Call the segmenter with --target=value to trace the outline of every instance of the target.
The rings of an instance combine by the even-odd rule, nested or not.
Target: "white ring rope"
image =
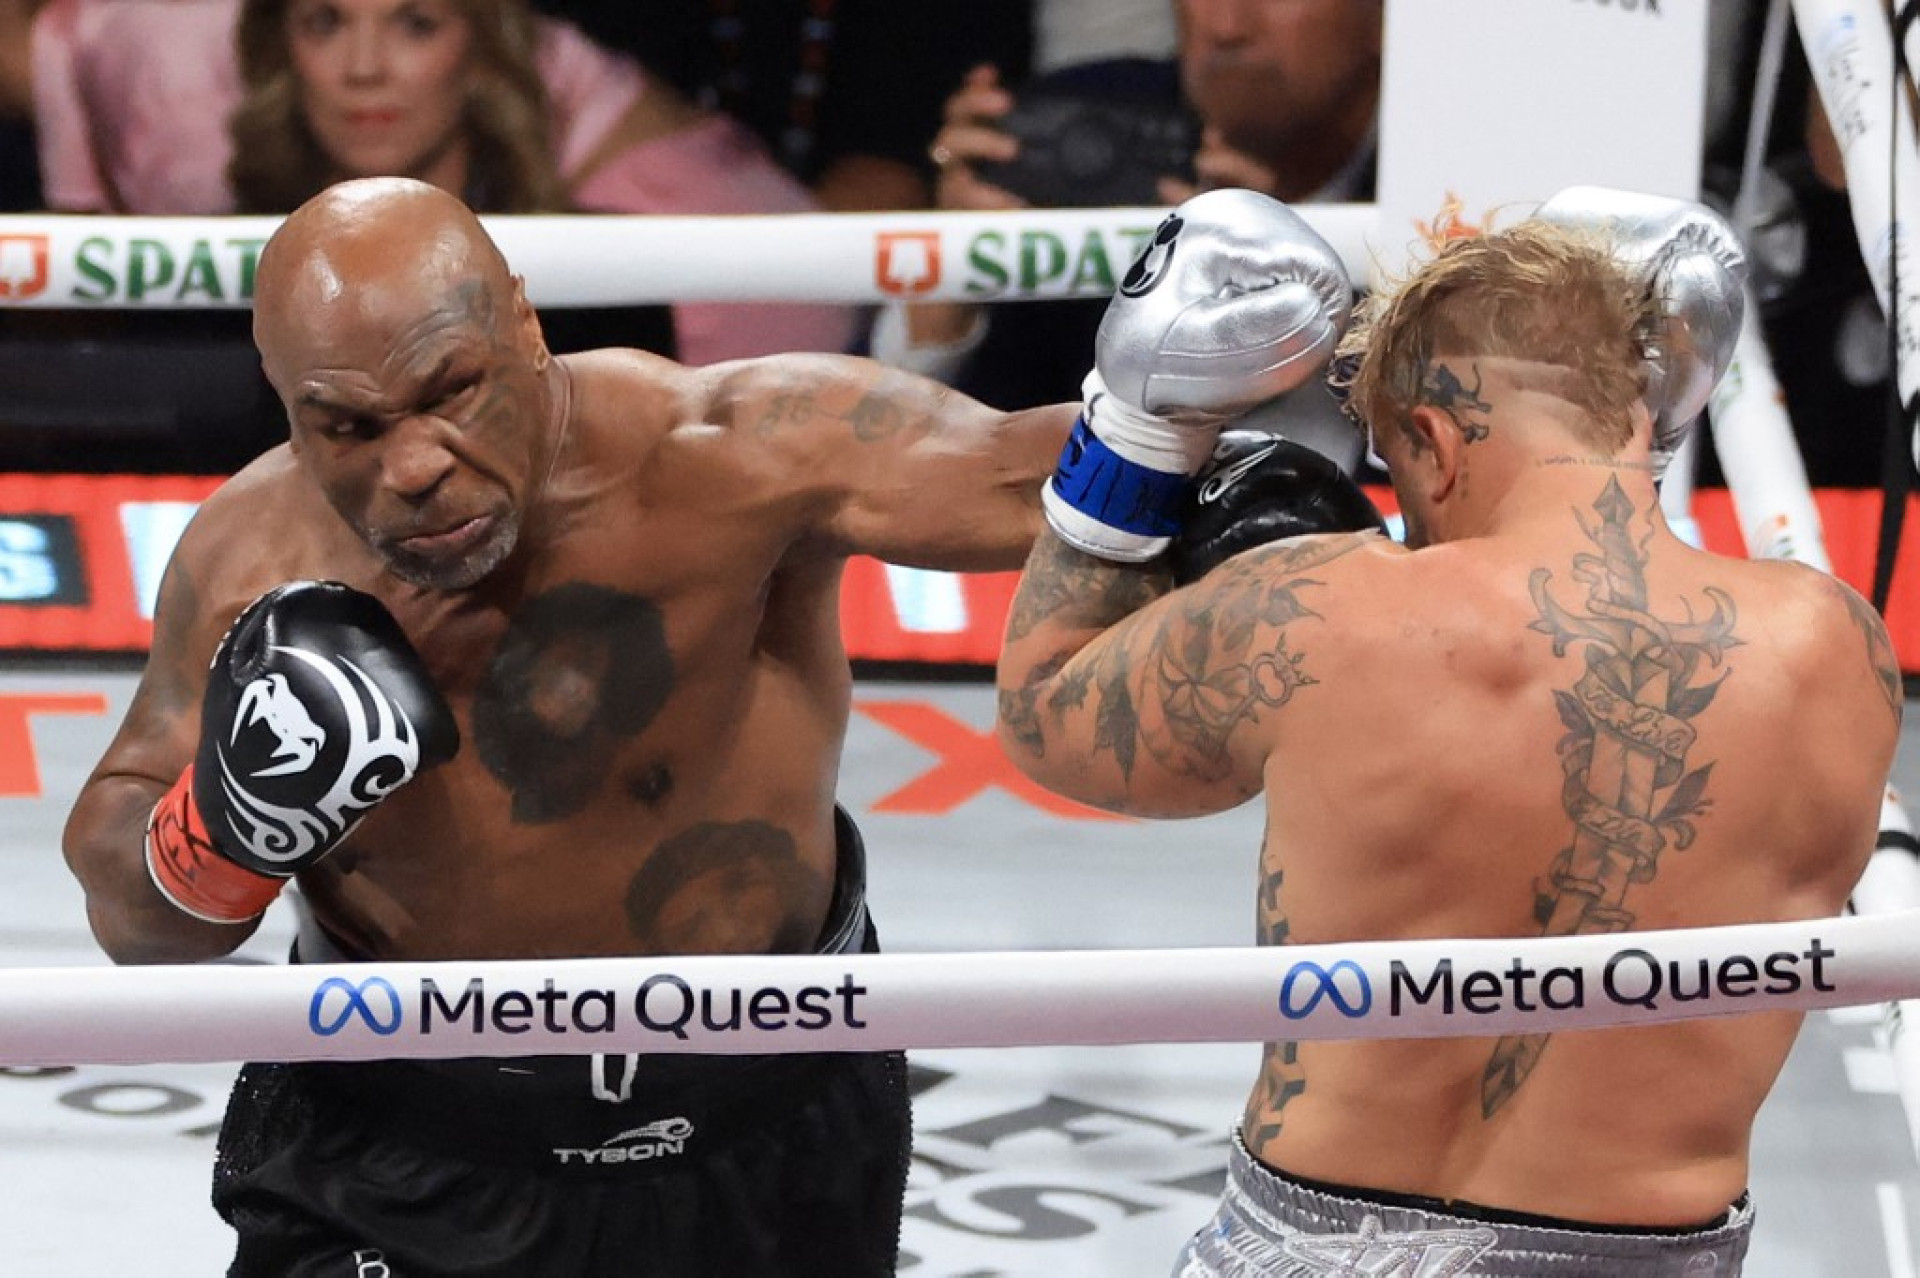
[[[1792,7],[1816,87],[1840,149],[1856,236],[1883,313],[1897,315],[1902,339],[1895,376],[1902,404],[1911,405],[1920,394],[1920,358],[1915,358],[1915,343],[1920,340],[1920,254],[1914,219],[1920,216],[1920,163],[1915,163],[1915,126],[1905,95],[1889,92],[1894,50],[1890,26],[1880,0],[1792,0]],[[1888,298],[1895,250],[1899,253],[1899,297]],[[1889,220],[1889,207],[1897,202],[1899,222]],[[1897,155],[1895,169],[1889,173],[1889,157]]]
[[[482,219],[538,306],[599,306],[700,301],[790,301],[872,303],[893,299],[999,301],[1108,296],[1168,210],[1156,207],[1100,209],[711,216],[625,215],[491,215]],[[0,305],[100,308],[234,308],[249,304],[259,251],[281,219],[273,217],[188,218],[0,215]],[[1300,205],[1300,214],[1338,251],[1356,280],[1370,276],[1378,209],[1372,204]]]
[[[1402,941],[1258,948],[658,958],[322,965],[0,969],[0,1066],[622,1053],[775,1053],[1009,1046],[1480,1036],[1661,1023],[1694,1018],[1886,1002],[1920,994],[1920,910],[1863,917],[1579,937]]]

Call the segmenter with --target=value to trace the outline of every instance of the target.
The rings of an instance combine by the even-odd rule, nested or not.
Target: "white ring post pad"
[[[656,958],[241,967],[189,966],[0,969],[0,1066],[495,1056],[613,1052],[734,1054],[1004,1046],[1434,1037],[1532,1033],[1892,1001],[1920,995],[1920,910],[1882,915],[1703,929],[1556,938],[1433,940],[1263,948]]]

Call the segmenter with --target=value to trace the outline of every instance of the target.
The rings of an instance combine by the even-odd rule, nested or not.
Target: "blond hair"
[[[549,103],[532,54],[538,34],[533,13],[523,0],[458,0],[458,8],[471,27],[476,71],[463,116],[473,152],[466,191],[453,192],[481,211],[515,213],[566,210],[567,203],[553,150]],[[244,0],[234,35],[245,94],[228,121],[234,148],[227,175],[241,213],[288,213],[343,175],[321,148],[304,118],[287,32],[288,0]]]
[[[1522,222],[1508,229],[1479,235],[1435,234],[1432,257],[1399,286],[1373,293],[1363,301],[1339,347],[1331,381],[1346,398],[1349,413],[1376,431],[1404,430],[1435,356],[1497,356],[1563,367],[1569,375],[1549,378],[1553,391],[1581,407],[1587,420],[1588,442],[1610,454],[1626,444],[1632,433],[1631,407],[1645,393],[1645,349],[1658,318],[1655,300],[1629,276],[1605,240],[1540,222]]]

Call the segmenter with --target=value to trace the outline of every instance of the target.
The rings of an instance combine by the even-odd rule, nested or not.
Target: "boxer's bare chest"
[[[768,896],[755,932],[808,931],[831,880],[830,847],[812,847],[790,795],[824,793],[817,772],[833,765],[831,751],[800,744],[837,738],[838,725],[782,722],[790,747],[769,760],[761,739],[770,727],[757,665],[770,628],[786,634],[794,601],[772,586],[774,562],[743,539],[703,545],[617,526],[553,546],[488,591],[443,595],[389,590],[385,596],[455,711],[462,742],[455,759],[397,793],[351,838],[316,896],[337,911],[370,916],[354,939],[376,949],[421,950],[397,929],[432,926],[428,946],[503,953],[669,948],[656,906],[660,899],[688,900],[692,875],[715,859],[768,862],[772,847],[782,875],[802,879]],[[671,884],[648,888],[679,843],[693,837],[703,849]],[[833,595],[801,591],[803,613],[833,606]],[[733,947],[702,935],[683,945]]]

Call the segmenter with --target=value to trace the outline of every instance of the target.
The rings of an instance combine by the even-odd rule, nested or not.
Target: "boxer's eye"
[[[456,409],[471,398],[479,383],[478,377],[467,377],[455,383],[440,395],[434,406],[440,410]]]
[[[324,428],[322,433],[330,438],[346,440],[372,438],[379,432],[380,424],[376,419],[364,416],[354,416],[331,420]]]

